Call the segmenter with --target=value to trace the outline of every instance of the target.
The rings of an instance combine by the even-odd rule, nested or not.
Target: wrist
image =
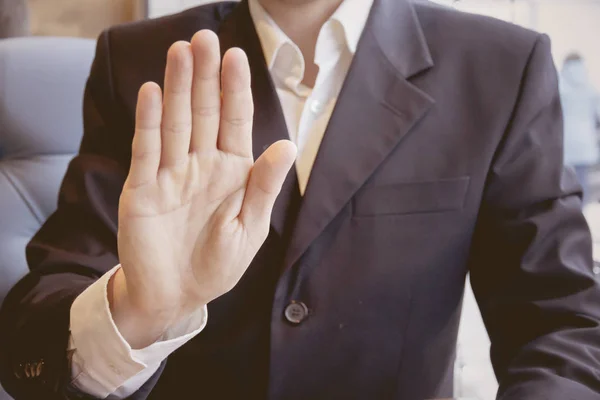
[[[167,330],[170,324],[168,318],[158,316],[135,306],[128,293],[126,278],[122,269],[119,269],[111,278],[108,283],[107,290],[107,295],[112,318],[119,332],[132,349],[139,349],[144,348],[159,340]]]

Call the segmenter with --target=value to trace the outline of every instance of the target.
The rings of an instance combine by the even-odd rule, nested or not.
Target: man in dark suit
[[[58,209],[34,238],[26,250],[32,271],[10,292],[2,311],[0,377],[8,391],[18,399],[112,397],[138,399],[432,399],[452,396],[452,373],[464,280],[468,270],[492,343],[492,359],[500,384],[499,399],[600,399],[600,288],[592,273],[590,234],[580,209],[581,191],[572,174],[562,166],[562,121],[556,74],[547,37],[496,21],[410,0],[321,0],[317,1],[253,0],[204,6],[170,17],[113,28],[101,36],[85,96],[85,133],[79,155],[72,161],[62,186]]]

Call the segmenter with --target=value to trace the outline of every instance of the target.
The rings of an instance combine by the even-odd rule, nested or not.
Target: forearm
[[[495,242],[486,248],[487,257],[479,262],[480,268],[473,268],[474,285],[492,342],[491,356],[500,382],[499,399],[505,400],[522,399],[543,400],[584,399],[600,399],[600,371],[599,358],[600,316],[598,309],[600,289],[592,274],[589,235],[583,217],[578,214],[579,200],[572,196],[566,199],[556,200],[554,206],[517,223],[495,224],[494,233]],[[500,237],[512,238],[521,236],[517,231],[526,226],[536,226],[535,221],[543,221],[535,230],[538,234],[529,247],[541,250],[520,257],[514,247],[509,251],[511,239],[505,243]],[[564,219],[550,218],[558,209],[565,215],[574,214]],[[499,254],[501,249],[519,259],[522,263]],[[557,241],[557,237],[570,239]]]

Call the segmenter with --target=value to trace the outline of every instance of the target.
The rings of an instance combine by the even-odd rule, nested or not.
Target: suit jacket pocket
[[[367,187],[358,192],[354,199],[354,215],[358,217],[385,215],[392,215],[448,211],[462,208],[469,184],[470,178],[466,176],[464,177],[454,178],[435,181],[406,183]]]

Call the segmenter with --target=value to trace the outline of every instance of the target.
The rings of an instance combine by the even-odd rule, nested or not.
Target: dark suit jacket
[[[376,0],[345,84],[326,132],[303,200],[299,203],[294,173],[290,174],[275,208],[270,236],[237,288],[209,305],[209,322],[205,331],[171,356],[154,378],[131,398],[172,399],[423,399],[451,397],[453,361],[465,276],[468,270],[492,343],[492,359],[500,384],[499,399],[600,400],[600,288],[592,275],[591,236],[581,211],[580,190],[573,176],[562,167],[562,123],[556,76],[547,37],[499,21],[405,0]],[[1,313],[1,383],[18,399],[76,398],[64,392],[69,374],[66,352],[71,302],[88,286],[117,263],[117,201],[129,166],[137,89],[148,79],[162,84],[167,48],[176,40],[189,40],[198,29],[217,30],[223,49],[238,45],[249,53],[255,99],[254,151],[257,157],[267,145],[286,136],[286,127],[245,2],[204,6],[170,17],[112,28],[101,36],[85,97],[85,133],[79,155],[72,161],[63,184],[58,209],[27,247],[31,273],[12,290]],[[309,316],[298,326],[285,322],[284,309],[291,301],[302,302],[309,308]],[[23,368],[44,359],[41,376],[27,379]]]

